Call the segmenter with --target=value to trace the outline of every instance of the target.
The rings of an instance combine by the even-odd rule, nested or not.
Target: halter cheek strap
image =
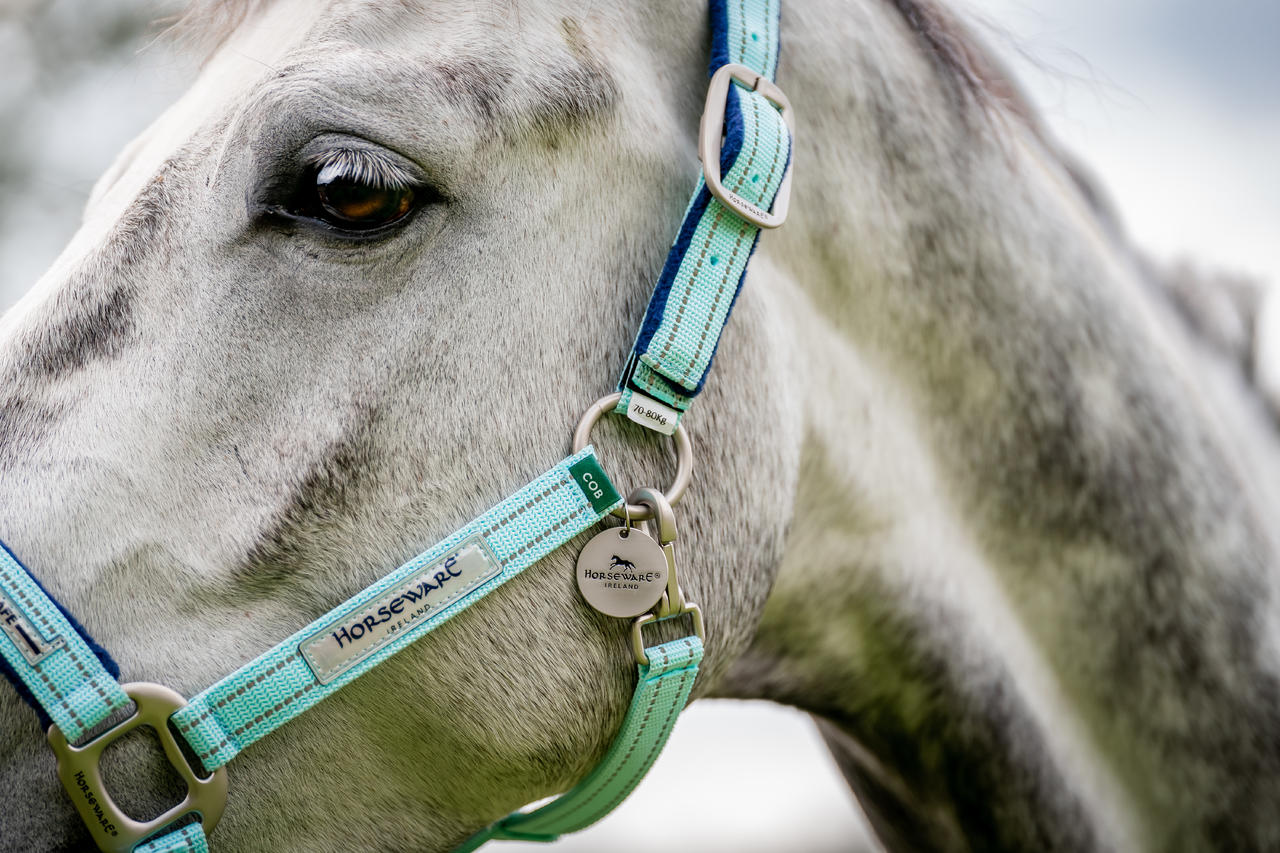
[[[624,504],[588,445],[448,537],[192,699],[190,703],[158,685],[120,685],[116,664],[56,602],[5,547],[0,557],[0,669],[42,716],[68,793],[101,850],[125,853],[208,853],[206,834],[220,816],[226,793],[225,764],[240,751],[428,633]],[[671,435],[703,384],[762,229],[780,225],[787,209],[792,151],[789,103],[771,81],[778,63],[779,0],[711,0],[712,76],[698,144],[704,167],[619,382],[616,411],[649,428]],[[703,654],[699,615],[694,635],[643,649],[640,625],[655,618],[645,615],[632,630],[639,663],[636,690],[618,736],[600,764],[568,793],[535,811],[515,813],[483,829],[458,849],[466,853],[493,839],[551,840],[597,821],[624,800],[656,759],[691,692]],[[185,800],[151,822],[134,822],[113,803],[98,774],[97,759],[109,743],[138,725],[152,725],[172,766],[189,786]],[[166,723],[170,721],[198,757],[206,773],[190,767]],[[97,730],[132,701],[136,712],[103,733]],[[671,602],[657,616],[668,618]]]
[[[651,429],[670,435],[705,383],[722,332],[740,290],[762,227],[777,227],[786,216],[792,148],[788,99],[771,83],[779,58],[779,0],[712,0],[711,5],[712,40],[711,83],[699,135],[703,169],[653,293],[617,388],[622,394],[616,411]]]

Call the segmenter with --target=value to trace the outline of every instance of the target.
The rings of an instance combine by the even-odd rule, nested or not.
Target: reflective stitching
[[[188,736],[202,722],[213,714],[221,732],[228,733],[214,712],[263,682],[299,657],[296,651],[269,669],[255,676],[254,680],[240,686],[207,705],[195,719],[185,724],[178,724],[178,729]],[[317,681],[311,681],[269,709],[229,733],[229,738],[236,738],[268,720],[320,685]],[[504,564],[521,556],[538,545],[564,527],[584,515],[590,516],[589,507],[580,505],[566,516],[543,530],[534,538],[525,542],[519,549],[501,560]],[[488,528],[483,536],[487,537],[511,522],[569,483],[569,479],[561,468],[561,479]],[[217,745],[196,752],[203,758],[211,759],[230,745],[225,736]]]
[[[296,690],[293,694],[280,701],[276,705],[262,713],[255,716],[253,720],[245,723],[231,733],[231,737],[236,737],[264,721],[319,685],[313,681]]]
[[[654,688],[642,719],[633,732],[632,740],[626,753],[607,779],[595,787],[596,791],[587,799],[580,802],[567,812],[555,817],[558,823],[567,823],[575,816],[596,805],[600,796],[623,770],[639,745],[663,686],[661,683]],[[606,808],[590,812],[591,818],[581,823],[589,824],[611,810],[633,790],[635,782],[644,775],[657,753],[667,741],[666,736],[652,744],[649,752],[642,763],[634,770],[632,780]],[[682,693],[689,678],[693,673],[694,661],[690,660],[681,671],[681,680],[673,692],[678,695]],[[682,702],[672,704],[661,730],[669,732],[672,717],[684,706]],[[663,673],[657,678],[660,682],[676,674],[665,670],[670,664],[670,653],[663,650]],[[686,649],[692,651],[692,643],[685,639]]]
[[[318,686],[319,682],[311,681],[269,709],[230,733],[231,737],[235,738],[263,722]],[[513,559],[521,554],[552,533],[570,522],[585,510],[581,507],[544,531],[508,559]],[[533,500],[518,512],[522,512],[555,489],[565,484],[563,480]],[[230,694],[220,704],[230,701]],[[298,657],[295,652],[288,660]],[[282,665],[285,661],[277,665],[277,669]],[[258,678],[266,678],[265,673]]]
[[[562,472],[562,479],[555,483],[540,494],[531,499],[523,506],[515,510],[505,518],[493,525],[481,535],[486,539],[491,535],[558,489],[568,484],[569,480]]]
[[[509,556],[508,559],[514,559],[520,556],[559,529],[572,521],[578,516],[582,514],[586,511],[587,507],[581,507],[568,516],[545,530],[536,537],[525,544],[517,551]]]
[[[663,737],[652,744],[649,752],[633,774],[632,779],[624,788],[605,808],[597,810],[591,817],[592,822],[611,811],[634,790],[634,787],[645,774],[658,753],[665,744],[667,738]],[[668,715],[663,724],[662,731],[668,731],[672,723],[672,719],[684,706],[683,702],[677,703],[673,702],[668,711]],[[682,672],[681,679],[674,692],[677,696],[682,694],[693,671],[691,667],[686,667]],[[666,678],[670,673],[664,673],[662,678]],[[686,646],[691,648],[691,644],[686,641]],[[659,691],[655,689],[655,697]]]
[[[688,379],[694,368],[698,363],[728,281],[729,272],[740,250],[743,238],[747,232],[743,231],[740,235],[733,252],[733,256],[728,264],[703,328],[697,348],[684,373],[681,378],[682,382]],[[733,192],[738,195],[756,154],[755,145],[758,141],[761,122],[759,112],[761,108],[758,102],[752,101],[756,116],[755,130],[752,153],[747,165],[740,176]],[[765,184],[766,188],[771,183],[776,172],[779,156],[782,146],[775,147],[773,160]]]
[[[716,216],[709,228],[695,267],[689,277],[681,302],[658,361],[664,362],[677,336],[690,297],[693,292],[692,284],[700,274],[702,265],[726,210],[723,205],[717,204]],[[743,223],[740,227],[731,255],[718,284],[715,298],[695,354],[686,366],[679,381],[683,384],[689,377],[695,367],[703,349],[708,332],[741,249],[743,241],[747,234],[757,230]],[[759,114],[760,106],[757,100],[752,99],[745,101],[751,105],[756,118],[753,124],[752,146],[746,162],[732,191],[736,195],[740,194],[745,178],[750,171],[758,152],[761,123]],[[775,173],[780,145],[774,150],[774,160],[764,187],[769,186]]]

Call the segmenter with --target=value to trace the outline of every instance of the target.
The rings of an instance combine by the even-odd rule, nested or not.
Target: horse
[[[811,713],[886,850],[1265,850],[1280,846],[1280,682],[1277,678],[1280,450],[1273,416],[1241,363],[1200,334],[1127,238],[1101,191],[1057,145],[982,41],[934,0],[795,0],[784,8],[779,79],[796,108],[791,220],[763,238],[703,395],[688,416],[698,473],[679,511],[681,581],[706,612],[706,656],[694,696],[769,699]],[[161,682],[190,697],[561,459],[575,418],[614,383],[698,168],[695,139],[706,80],[707,11],[698,4],[263,0],[195,7],[184,27],[206,37],[209,57],[192,89],[121,154],[89,198],[82,227],[50,270],[0,323],[0,535],[136,680]],[[428,638],[236,758],[218,850],[446,849],[513,808],[572,786],[608,749],[633,687],[626,624],[590,611],[572,585],[574,544],[551,555]],[[0,847],[71,851],[87,844],[30,710],[0,689]],[[594,435],[603,463],[619,485],[661,485],[670,474],[663,438],[611,418]],[[108,769],[110,787],[128,812],[157,814],[174,787],[141,744],[123,741]],[[320,197],[325,169],[364,189],[356,201]]]

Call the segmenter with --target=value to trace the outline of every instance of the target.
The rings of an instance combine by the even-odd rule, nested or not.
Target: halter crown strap
[[[761,227],[743,217],[741,210],[714,197],[704,177],[700,177],[673,245],[670,250],[617,388],[622,394],[616,410],[641,424],[669,435],[704,385],[724,326],[740,291],[750,258],[756,247]],[[727,88],[724,114],[724,140],[719,146],[721,183],[733,196],[766,211],[772,207],[789,172],[792,152],[790,130],[778,104],[764,93],[751,89],[737,76]],[[713,41],[710,68],[713,75],[731,65],[743,66],[768,81],[775,75],[779,53],[780,0],[711,0],[710,9]],[[703,132],[718,136],[721,128],[704,126]],[[708,103],[709,113],[722,105]]]

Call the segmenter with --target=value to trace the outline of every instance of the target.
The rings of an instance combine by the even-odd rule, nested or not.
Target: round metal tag
[[[660,600],[666,585],[668,573],[666,558],[659,544],[637,528],[614,527],[601,532],[588,542],[578,557],[576,574],[579,591],[593,608],[607,615],[624,618],[635,617],[650,610]]]

